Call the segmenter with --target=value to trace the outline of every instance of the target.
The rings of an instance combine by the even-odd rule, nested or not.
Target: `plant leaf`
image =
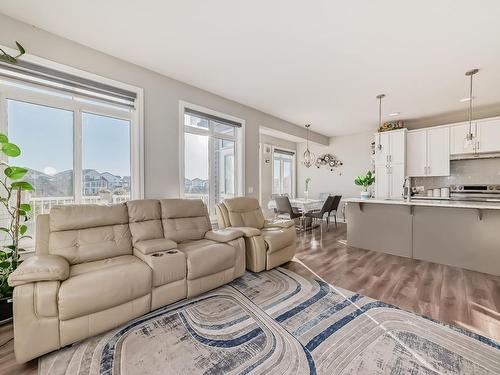
[[[17,62],[17,60],[13,57],[9,55],[4,53],[3,55],[0,55],[0,61],[4,61],[9,63],[16,64]]]
[[[4,261],[0,263],[0,268],[5,269],[9,268],[11,266],[11,262],[7,261]]]
[[[11,167],[7,167],[4,172],[6,176],[12,180],[17,180],[25,176],[28,171],[28,169],[22,167],[18,167],[12,166]]]
[[[19,181],[21,182],[15,182],[11,184],[11,187],[14,188],[21,188],[21,190],[30,191],[34,190],[34,188],[30,183],[23,181]]]
[[[23,224],[23,226],[22,224],[19,228],[19,233],[22,235],[24,235],[26,232],[28,228],[27,226]]]
[[[1,149],[4,154],[10,157],[16,157],[20,155],[21,153],[21,151],[18,146],[12,143],[7,142],[2,144],[2,148]]]
[[[23,46],[17,41],[15,41],[17,47],[20,53],[21,54],[17,56],[19,56],[25,54],[26,52]]]
[[[26,212],[30,212],[32,208],[31,209],[31,205],[26,203],[23,203],[20,205],[20,209]]]
[[[7,232],[7,233],[11,231],[7,228],[5,227],[0,227],[0,231]]]
[[[1,133],[0,134],[0,143],[8,143],[8,138],[5,134]]]

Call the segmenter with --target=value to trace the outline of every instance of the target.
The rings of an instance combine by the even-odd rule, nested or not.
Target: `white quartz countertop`
[[[372,198],[368,199],[356,198],[348,198],[343,200],[344,202],[349,203],[383,204],[394,205],[419,206],[435,207],[456,208],[485,209],[500,210],[500,203],[496,202],[479,202],[465,201],[443,200],[429,200],[421,199],[408,201],[401,199],[378,199]]]

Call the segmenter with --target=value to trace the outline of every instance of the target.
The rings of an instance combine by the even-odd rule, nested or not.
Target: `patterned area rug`
[[[129,374],[335,374],[500,374],[500,343],[470,332],[403,311],[393,306],[330,285],[321,281],[305,278],[287,270],[279,269],[257,274],[248,273],[232,283],[200,296],[155,311],[117,329],[40,358],[40,374],[104,374],[108,375]]]

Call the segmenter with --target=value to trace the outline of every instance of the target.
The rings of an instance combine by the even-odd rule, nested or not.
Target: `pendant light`
[[[305,126],[307,130],[307,134],[306,149],[303,155],[303,162],[304,166],[308,168],[315,164],[316,160],[316,158],[314,154],[309,150],[309,129],[311,125],[310,124],[306,124]]]
[[[473,76],[480,70],[476,69],[472,69],[474,70],[466,71],[465,75],[470,77],[469,103],[468,115],[469,127],[468,133],[467,133],[465,141],[468,145],[472,144],[472,143],[474,139],[474,135],[472,131],[472,122],[473,100]]]
[[[378,126],[382,125],[382,118],[381,120],[382,114],[382,100],[385,96],[385,94],[380,94],[375,97],[379,100],[379,115]],[[380,134],[380,130],[378,130],[379,134],[378,136],[379,140],[377,148],[380,150],[382,149],[381,138]]]

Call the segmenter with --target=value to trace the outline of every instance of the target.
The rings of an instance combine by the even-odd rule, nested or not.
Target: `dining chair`
[[[321,220],[320,225],[321,235],[322,233],[323,221],[325,217],[325,213],[326,215],[327,229],[328,231],[329,219],[329,213],[332,207],[335,196],[328,196],[323,204],[322,208],[319,210],[315,210],[305,213],[305,218],[310,218],[314,220]]]
[[[275,200],[276,198],[280,196],[280,194],[279,194],[273,193],[275,194],[271,194],[271,200]],[[274,210],[273,211],[275,215],[278,215],[278,211],[276,207],[272,209]]]
[[[336,229],[337,227],[337,219],[336,214],[337,216],[338,209],[342,196],[340,195],[335,195],[333,198],[332,202],[331,200],[331,206],[328,212],[328,217],[327,222],[328,224],[329,218],[332,214],[333,213],[335,224]],[[327,223],[327,227],[328,229],[328,225]]]
[[[288,215],[290,219],[294,220],[298,218],[299,220],[299,225],[301,229],[302,227],[302,223],[303,217],[302,212],[301,212],[296,208],[291,206],[290,199],[286,196],[280,196],[275,198],[276,206],[276,210],[278,215]]]

